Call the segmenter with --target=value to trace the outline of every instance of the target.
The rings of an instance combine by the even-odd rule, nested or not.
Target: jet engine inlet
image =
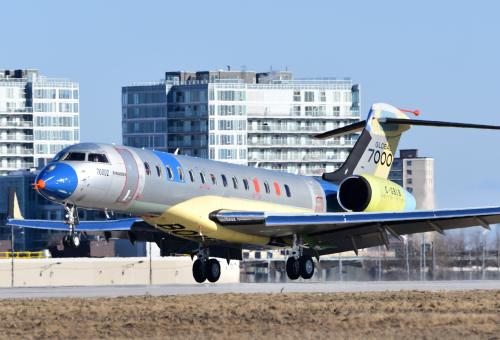
[[[343,209],[356,212],[360,212],[365,210],[368,206],[371,200],[372,192],[369,182],[362,177],[356,177],[348,177],[341,183],[338,192],[338,200],[340,205]]]

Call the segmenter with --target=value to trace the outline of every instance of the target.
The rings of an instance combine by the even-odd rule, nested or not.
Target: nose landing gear
[[[208,249],[204,247],[200,246],[197,255],[196,261],[194,261],[192,269],[193,276],[196,282],[202,283],[206,280],[213,283],[218,281],[221,273],[221,269],[219,261],[213,258],[209,259]]]
[[[78,211],[76,206],[68,203],[64,206],[65,212],[64,223],[68,225],[69,229],[69,233],[63,237],[63,244],[65,247],[78,248],[81,242],[79,233],[74,229],[79,223]]]

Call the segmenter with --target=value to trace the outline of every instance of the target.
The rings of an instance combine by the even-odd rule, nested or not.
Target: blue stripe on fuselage
[[[338,190],[338,185],[324,180],[319,177],[314,177],[314,178],[321,186],[325,194],[325,197],[327,197],[331,195],[335,195],[336,197]]]
[[[173,177],[172,181],[177,182],[181,182],[181,180],[179,174],[178,168],[182,168],[181,165],[177,159],[172,155],[168,153],[159,151],[153,151],[153,152],[161,161],[165,168],[164,171],[167,172],[166,166],[167,168],[167,166],[171,169],[173,173]],[[165,177],[168,178],[168,176]]]

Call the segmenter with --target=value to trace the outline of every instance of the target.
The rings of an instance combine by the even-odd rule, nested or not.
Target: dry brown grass
[[[375,293],[253,294],[189,295],[183,296],[103,298],[88,299],[76,298],[0,300],[0,338],[129,338],[228,339],[335,338],[363,339],[370,338],[399,339],[425,338],[430,339],[450,339],[469,338],[500,339],[500,291],[436,292],[407,291]]]

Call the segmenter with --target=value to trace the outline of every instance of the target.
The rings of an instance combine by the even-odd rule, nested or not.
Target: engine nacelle
[[[411,194],[394,182],[381,178],[364,174],[349,177],[342,181],[338,190],[338,201],[341,207],[349,211],[359,212],[396,211],[408,211],[415,210],[416,206],[415,198]]]

